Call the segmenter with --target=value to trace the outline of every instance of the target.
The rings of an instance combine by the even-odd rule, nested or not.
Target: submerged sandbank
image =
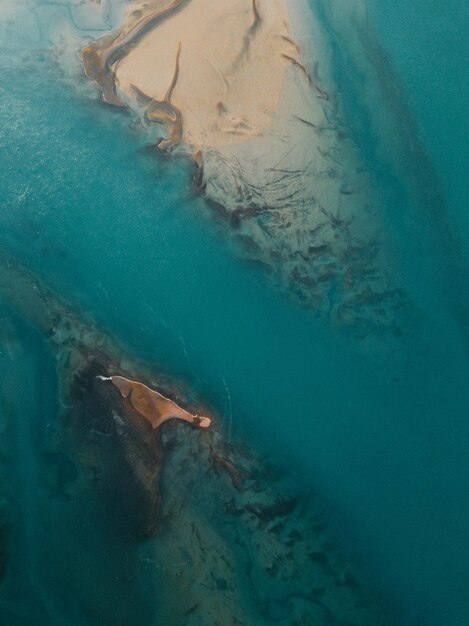
[[[131,5],[119,30],[86,46],[82,51],[85,73],[99,85],[106,103],[129,107],[153,133],[156,121],[161,128],[158,148],[190,154],[199,167],[198,182],[205,195],[228,215],[237,241],[241,242],[249,256],[273,272],[293,295],[335,324],[351,327],[358,336],[399,332],[396,312],[403,300],[392,279],[392,266],[380,238],[382,200],[361,159],[350,130],[344,125],[339,94],[330,66],[328,50],[319,25],[305,0],[293,3],[288,0],[245,0],[221,2],[214,0],[155,0]],[[311,31],[309,38],[301,27],[302,19]]]
[[[89,623],[131,623],[135,599],[140,593],[149,607],[148,624],[155,622],[201,626],[205,624],[262,626],[273,622],[286,626],[292,623],[355,623],[364,626],[382,626],[393,623],[387,612],[360,581],[355,568],[330,535],[323,514],[298,487],[292,477],[239,442],[227,442],[215,419],[213,429],[194,430],[178,419],[153,428],[139,402],[134,405],[130,392],[137,385],[163,392],[166,399],[174,398],[172,413],[183,404],[184,386],[132,356],[128,349],[68,305],[11,257],[1,260],[0,295],[4,304],[17,316],[36,327],[55,356],[61,407],[54,429],[48,429],[46,438],[37,442],[41,455],[57,460],[44,468],[41,486],[41,528],[48,529],[47,558],[53,565],[43,576],[69,589],[83,614],[93,616]],[[96,541],[104,544],[121,565],[123,573],[95,567]],[[65,477],[60,457],[74,468]]]

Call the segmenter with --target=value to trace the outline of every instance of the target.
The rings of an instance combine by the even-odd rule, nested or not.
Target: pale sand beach
[[[283,82],[287,71],[293,67],[309,82],[310,78],[299,60],[299,46],[293,41],[285,0],[244,0],[240,2],[216,2],[212,0],[156,0],[132,5],[117,36],[92,45],[83,52],[86,72],[102,86],[104,73],[113,72],[117,96],[105,92],[104,99],[118,105],[119,100],[135,106],[151,99],[155,102],[169,101],[182,115],[182,141],[195,152],[202,147],[216,147],[241,141],[247,137],[264,133],[272,124],[272,116],[278,111]],[[94,61],[91,52],[97,52],[104,67],[97,77],[90,67]],[[130,50],[124,47],[133,41]]]
[[[206,197],[224,209],[235,228],[235,235],[253,259],[270,269],[295,296],[335,324],[351,326],[363,337],[373,328],[396,330],[395,309],[401,304],[387,272],[391,265],[379,240],[381,199],[360,157],[349,129],[344,125],[339,95],[330,67],[330,51],[307,3],[284,0],[155,0],[130,5],[120,29],[82,49],[85,73],[99,85],[106,103],[129,107],[151,131],[159,127],[159,149],[190,154],[199,167],[199,184]]]
[[[133,97],[133,86],[155,101],[163,101],[174,75],[177,52],[180,44],[179,72],[171,97],[171,103],[182,113],[182,141],[196,151],[201,147],[216,147],[238,142],[252,135],[261,135],[272,123],[272,116],[278,109],[284,74],[299,53],[297,47],[291,40],[284,0],[228,2],[215,2],[211,0],[192,0],[182,5],[181,10],[161,22],[138,43],[116,66],[117,90],[127,99]]]

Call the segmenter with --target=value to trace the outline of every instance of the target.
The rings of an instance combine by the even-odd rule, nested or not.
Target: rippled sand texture
[[[60,554],[60,565],[56,565],[61,584],[72,585],[83,611],[92,610],[94,623],[131,623],[132,604],[141,591],[149,608],[148,621],[175,625],[213,625],[316,624],[348,623],[376,626],[390,623],[381,607],[359,581],[353,568],[329,536],[324,519],[284,472],[264,462],[244,445],[227,443],[213,422],[212,427],[195,430],[179,418],[154,429],[140,403],[133,405],[131,395],[136,386],[165,390],[166,402],[169,396],[180,399],[172,405],[177,418],[184,393],[180,385],[129,357],[124,349],[61,301],[37,279],[9,259],[0,274],[0,294],[9,307],[47,336],[56,354],[62,409],[56,434],[48,433],[47,452],[50,458],[73,460],[76,470],[60,477],[62,463],[51,464],[44,479],[48,488],[47,511],[57,529],[58,545],[51,540],[51,552]],[[121,580],[126,589],[117,607],[108,601],[116,584],[113,576],[97,581],[98,572],[83,570],[86,580],[76,579],[80,564],[66,560],[71,549],[62,543],[67,534],[60,524],[86,529],[93,524],[92,542],[101,527],[88,507],[95,496],[104,526],[105,542],[112,554],[121,552],[126,574]],[[82,538],[85,563],[88,541],[85,533]]]
[[[381,201],[359,157],[350,133],[341,121],[340,108],[321,37],[313,35],[299,44],[291,17],[292,13],[297,23],[302,11],[314,27],[307,3],[284,0],[175,0],[171,1],[156,0],[131,6],[119,31],[87,46],[82,52],[85,73],[97,82],[107,103],[130,106],[146,124],[161,123],[164,137],[159,144],[160,149],[189,151],[200,168],[198,181],[205,194],[229,217],[236,236],[252,258],[274,272],[296,297],[335,323],[352,327],[359,337],[385,329],[397,332],[395,314],[402,298],[388,280],[388,262],[379,239]]]

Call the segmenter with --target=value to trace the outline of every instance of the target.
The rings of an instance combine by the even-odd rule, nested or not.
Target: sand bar
[[[261,133],[271,125],[273,114],[278,110],[280,93],[286,69],[296,65],[308,77],[298,57],[299,49],[291,37],[285,0],[246,0],[222,2],[214,0],[156,0],[132,6],[118,32],[91,44],[82,51],[86,73],[100,85],[105,101],[121,106],[127,103],[136,106],[146,99],[148,103],[171,103],[181,114],[183,121],[182,141],[196,150],[202,146],[217,146],[240,141],[247,137]],[[179,74],[169,97],[168,92],[173,80],[179,49]]]
[[[132,407],[144,417],[151,425],[154,430],[160,427],[163,422],[173,419],[185,421],[199,428],[208,428],[212,421],[206,417],[202,417],[190,413],[171,400],[140,382],[131,380],[119,375],[113,375],[108,379],[101,377],[104,380],[110,380],[114,386],[118,388],[122,396],[128,399]]]
[[[248,255],[275,273],[293,295],[337,324],[359,327],[362,334],[374,326],[394,328],[394,314],[399,305],[387,269],[390,265],[379,240],[381,199],[341,114],[340,91],[334,81],[326,39],[306,0],[153,0],[131,4],[119,30],[88,45],[82,52],[85,73],[100,86],[105,102],[130,108],[153,134],[158,129],[158,148],[167,151],[179,150],[192,156],[199,167],[199,185],[206,197],[224,210],[235,228],[234,236],[241,242]]]

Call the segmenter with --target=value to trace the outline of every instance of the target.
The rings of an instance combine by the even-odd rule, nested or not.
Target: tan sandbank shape
[[[274,272],[298,300],[318,311],[334,325],[353,327],[360,340],[370,336],[374,329],[387,329],[393,339],[396,331],[396,313],[402,306],[402,298],[390,277],[393,269],[381,239],[381,197],[341,116],[339,87],[335,82],[331,63],[332,51],[307,0],[149,0],[130,4],[119,30],[91,43],[81,51],[85,73],[99,85],[105,102],[129,108],[153,134],[158,127],[158,148],[171,151],[176,148],[190,154],[199,167],[199,184],[206,197],[224,210],[234,227],[234,234],[252,258]]]
[[[169,114],[170,126],[174,126],[174,115],[177,110],[182,118],[181,137],[170,127],[168,143],[160,147],[175,146],[181,140],[193,148],[194,154],[202,146],[214,147],[237,142],[249,136],[261,134],[271,123],[271,116],[277,111],[285,70],[298,61],[299,48],[291,38],[284,0],[154,0],[132,5],[120,29],[113,34],[92,43],[82,50],[85,73],[100,86],[105,101],[118,106],[145,101],[153,110],[164,103],[162,115],[147,112],[147,119],[167,124]]]
[[[154,430],[158,429],[163,423],[169,420],[174,419],[185,421],[198,428],[205,429],[209,427],[211,423],[210,418],[191,414],[171,400],[167,398],[158,392],[137,381],[133,381],[122,376],[115,375],[108,378],[100,376],[100,380],[109,380],[112,384],[118,388],[122,396],[128,399],[132,407],[146,419],[151,425]]]

